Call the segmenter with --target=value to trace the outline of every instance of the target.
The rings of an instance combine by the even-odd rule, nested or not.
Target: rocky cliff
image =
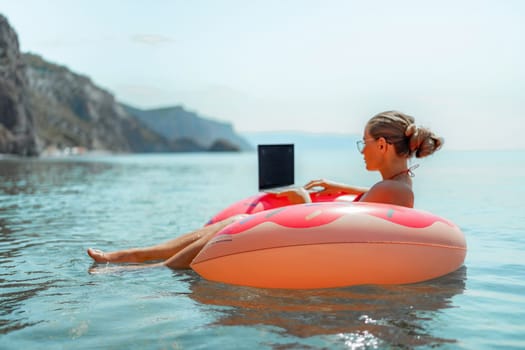
[[[17,35],[10,26],[6,18],[0,15],[0,153],[7,153],[28,156],[38,155],[37,139],[35,133],[33,122],[33,117],[29,107],[28,94],[28,84],[25,73],[26,71],[21,57]]]
[[[25,63],[30,92],[29,106],[33,112],[36,130],[40,141],[44,150],[80,147],[89,150],[104,150],[114,152],[159,152],[173,150],[169,142],[128,114],[117,102],[112,94],[98,87],[87,77],[72,72],[65,67],[49,63],[37,55],[25,54],[21,57]]]
[[[51,63],[34,54],[20,54],[17,36],[4,16],[0,15],[0,153],[9,153],[21,155],[37,155],[42,152],[51,153],[72,149],[91,151],[101,150],[112,152],[166,152],[189,151],[227,151],[249,149],[249,144],[234,132],[231,125],[203,118],[180,107],[151,110],[143,110],[120,104],[111,93],[97,86],[87,77],[73,72],[66,67]]]

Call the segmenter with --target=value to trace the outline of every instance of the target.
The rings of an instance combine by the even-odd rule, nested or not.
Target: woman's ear
[[[385,138],[383,137],[379,137],[381,138],[377,139],[377,144],[380,150],[386,150],[387,143]]]

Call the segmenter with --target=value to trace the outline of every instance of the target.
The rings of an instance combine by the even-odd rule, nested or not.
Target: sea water
[[[161,268],[116,272],[103,264],[94,264],[85,252],[87,246],[109,250],[155,244],[200,227],[214,214],[227,205],[257,192],[256,153],[93,156],[46,159],[0,159],[0,349],[79,349],[361,349],[437,348],[448,349],[523,349],[525,345],[525,220],[523,200],[525,196],[525,151],[464,152],[444,150],[420,162],[414,180],[417,207],[447,218],[461,227],[467,239],[468,251],[464,266],[456,272],[438,279],[412,285],[362,286],[316,290],[288,290],[248,288],[206,281],[191,271],[177,271]],[[325,150],[296,154],[296,176],[298,184],[321,177],[368,187],[379,179],[378,174],[366,172],[360,155],[354,151]]]

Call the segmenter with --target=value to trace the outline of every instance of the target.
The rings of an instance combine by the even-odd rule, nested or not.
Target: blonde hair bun
[[[415,130],[409,138],[409,146],[411,155],[415,155],[416,158],[421,158],[430,155],[442,147],[444,140],[443,138],[437,136],[432,132],[428,129],[423,127],[416,127]]]

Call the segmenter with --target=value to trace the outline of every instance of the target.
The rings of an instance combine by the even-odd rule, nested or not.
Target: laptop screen
[[[258,145],[258,160],[259,182],[259,190],[271,189],[277,187],[293,185],[294,183],[294,144],[272,144],[270,145]]]

